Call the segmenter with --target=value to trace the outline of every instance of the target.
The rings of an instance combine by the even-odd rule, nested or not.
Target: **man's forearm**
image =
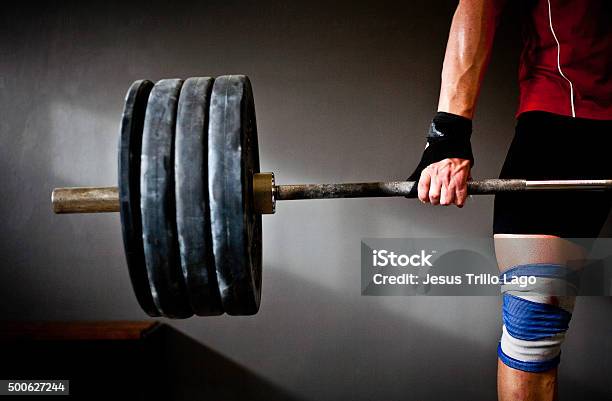
[[[498,19],[504,4],[505,0],[461,0],[456,10],[453,18],[446,50],[442,74],[442,79],[438,110],[466,117],[472,119],[481,84],[490,56],[494,36]]]

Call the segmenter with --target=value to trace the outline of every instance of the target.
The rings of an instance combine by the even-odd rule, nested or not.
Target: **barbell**
[[[262,269],[262,237],[261,214],[274,214],[277,201],[308,199],[379,197],[416,197],[416,184],[410,181],[290,185],[277,185],[273,173],[260,172],[256,120],[251,83],[245,75],[230,75],[216,78],[163,79],[155,83],[145,80],[135,81],[127,91],[120,127],[118,161],[118,187],[55,188],[51,194],[54,213],[84,213],[119,212],[125,253],[131,281],[140,306],[148,315],[178,318],[218,315],[253,315],[260,309]],[[612,190],[612,180],[529,181],[520,179],[486,179],[467,183],[469,194],[561,190]]]

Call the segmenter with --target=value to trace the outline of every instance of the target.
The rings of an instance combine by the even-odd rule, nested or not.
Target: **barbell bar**
[[[127,264],[136,297],[143,310],[151,316],[178,318],[219,315],[253,315],[259,310],[261,295],[262,246],[261,215],[275,213],[277,201],[294,200],[376,197],[417,197],[416,183],[411,181],[318,184],[276,185],[274,174],[259,172],[259,153],[253,95],[249,79],[241,74],[214,78],[209,77],[162,80],[154,83],[144,80],[134,82],[127,92],[119,132],[118,187],[55,188],[52,192],[52,208],[56,214],[119,212]],[[473,195],[536,191],[557,191],[612,190],[612,180],[569,180],[529,181],[521,179],[487,179],[468,182],[468,193]]]
[[[274,173],[255,173],[252,178],[253,182],[255,212],[259,214],[275,214],[275,201],[381,197],[397,197],[416,198],[415,181],[409,181],[309,184],[274,185]],[[607,190],[612,189],[612,180],[535,180],[513,179],[484,179],[467,182],[468,194],[475,195],[488,195],[511,192]],[[52,206],[55,214],[98,213],[119,212],[119,199],[117,187],[63,187],[54,189],[52,193]]]

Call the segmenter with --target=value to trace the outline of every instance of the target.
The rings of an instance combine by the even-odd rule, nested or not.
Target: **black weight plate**
[[[175,216],[174,163],[174,140],[178,101],[182,80],[170,79],[157,82],[149,96],[144,125],[141,161],[141,207],[145,260],[154,300],[160,313],[164,316],[175,318],[186,318],[193,314],[190,306],[184,281],[181,271]]]
[[[216,275],[212,245],[208,196],[207,156],[208,142],[208,117],[210,96],[214,80],[210,78],[190,78],[184,82],[179,97],[175,144],[175,173],[176,217],[182,272],[186,283],[191,306],[195,314],[202,316],[219,315],[223,313]]]
[[[152,298],[145,262],[143,246],[140,204],[140,162],[143,127],[148,97],[153,85],[151,81],[142,80],[133,82],[126,94],[120,129],[118,160],[118,183],[120,203],[120,215],[124,248],[130,277],[137,300],[144,311],[151,316],[161,316]]]
[[[254,212],[252,196],[252,176],[259,171],[259,160],[256,123],[253,96],[250,81],[245,75],[220,76],[214,82],[209,113],[209,143],[208,152],[210,213],[214,255],[220,292],[225,312],[232,315],[251,315],[257,313],[260,304],[261,292],[261,250],[262,246],[261,229],[261,216]]]

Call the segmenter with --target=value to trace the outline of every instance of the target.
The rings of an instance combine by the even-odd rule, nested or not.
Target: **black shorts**
[[[530,180],[568,179],[612,179],[612,120],[600,121],[566,117],[544,112],[528,112],[521,115],[518,120],[514,137],[500,174],[500,178],[520,178]],[[541,234],[554,235],[567,238],[596,238],[608,216],[612,203],[612,191],[558,191],[552,192],[511,193],[495,195],[493,233],[522,234]]]

